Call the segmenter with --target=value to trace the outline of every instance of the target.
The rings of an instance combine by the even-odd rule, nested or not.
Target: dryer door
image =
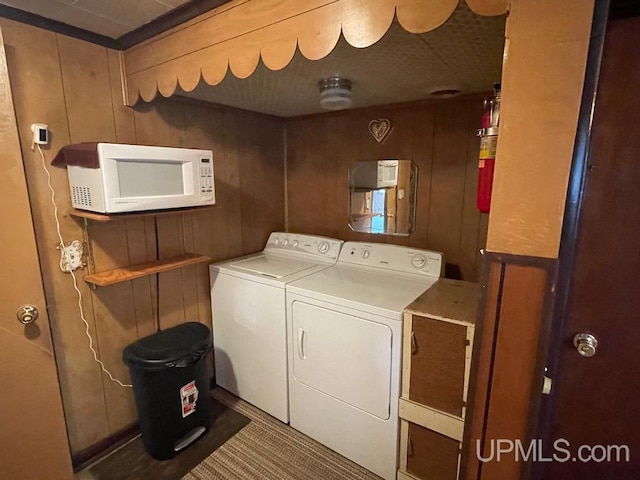
[[[298,301],[292,304],[293,374],[296,381],[384,420],[390,417],[390,397],[392,350],[392,331],[387,325]]]

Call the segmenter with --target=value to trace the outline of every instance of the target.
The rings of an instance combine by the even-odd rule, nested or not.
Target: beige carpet
[[[211,393],[216,399],[245,416],[251,419],[251,422],[215,451],[190,472],[181,480],[209,480],[213,479],[234,480],[345,480],[355,479],[380,480],[377,476],[290,427],[276,420],[258,409],[223,390],[218,388]]]

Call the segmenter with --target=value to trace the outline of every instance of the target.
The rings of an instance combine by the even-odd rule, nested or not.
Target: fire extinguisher
[[[490,100],[485,100],[484,106],[487,110],[484,114],[481,121],[481,128],[477,131],[480,138],[479,168],[477,196],[477,208],[484,213],[488,213],[490,209],[497,143],[498,137],[498,129],[500,112],[501,90],[501,84],[497,82],[494,86],[494,98]]]

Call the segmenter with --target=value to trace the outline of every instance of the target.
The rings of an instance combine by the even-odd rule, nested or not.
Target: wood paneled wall
[[[583,86],[594,4],[594,0],[541,1],[511,0],[506,25],[506,39],[503,72],[500,120],[500,139],[498,143],[487,249],[494,252],[549,258],[558,258],[565,203]]]
[[[212,210],[154,218],[129,219],[102,224],[89,222],[87,228],[96,271],[148,261],[188,251],[205,254],[219,260],[261,250],[270,231],[284,229],[284,182],[283,123],[280,119],[219,107],[164,100],[132,109],[123,106],[118,53],[99,46],[3,19],[0,23],[7,46],[7,55],[44,283],[72,452],[76,455],[136,422],[132,391],[116,385],[104,375],[90,353],[70,276],[60,271],[55,222],[46,177],[38,152],[31,151],[31,122],[49,124],[52,144],[44,149],[47,165],[63,145],[86,141],[100,141],[213,149],[217,205]],[[211,324],[207,266],[199,265],[160,274],[158,279],[150,277],[92,290],[79,278],[83,309],[99,356],[113,375],[129,383],[129,374],[121,359],[122,348],[141,336],[191,319]],[[68,216],[70,201],[66,170],[50,168],[65,240],[83,239],[83,224]],[[78,278],[86,273],[78,270]]]
[[[349,240],[393,243],[444,252],[447,265],[447,277],[478,281],[480,262],[479,250],[485,246],[488,215],[479,213],[475,204],[476,199],[479,140],[476,134],[483,112],[482,101],[489,94],[362,109],[290,119],[286,121],[288,225],[289,231],[323,235]],[[354,233],[348,226],[348,170],[357,160],[373,160],[387,158],[410,159],[418,166],[416,230],[408,237]],[[368,131],[369,121],[385,117],[391,120],[393,129],[385,141],[379,145]]]

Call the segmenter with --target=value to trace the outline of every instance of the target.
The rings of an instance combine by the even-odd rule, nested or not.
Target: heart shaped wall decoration
[[[374,119],[369,124],[369,131],[374,138],[378,143],[382,143],[388,136],[392,129],[391,121],[388,119]]]

